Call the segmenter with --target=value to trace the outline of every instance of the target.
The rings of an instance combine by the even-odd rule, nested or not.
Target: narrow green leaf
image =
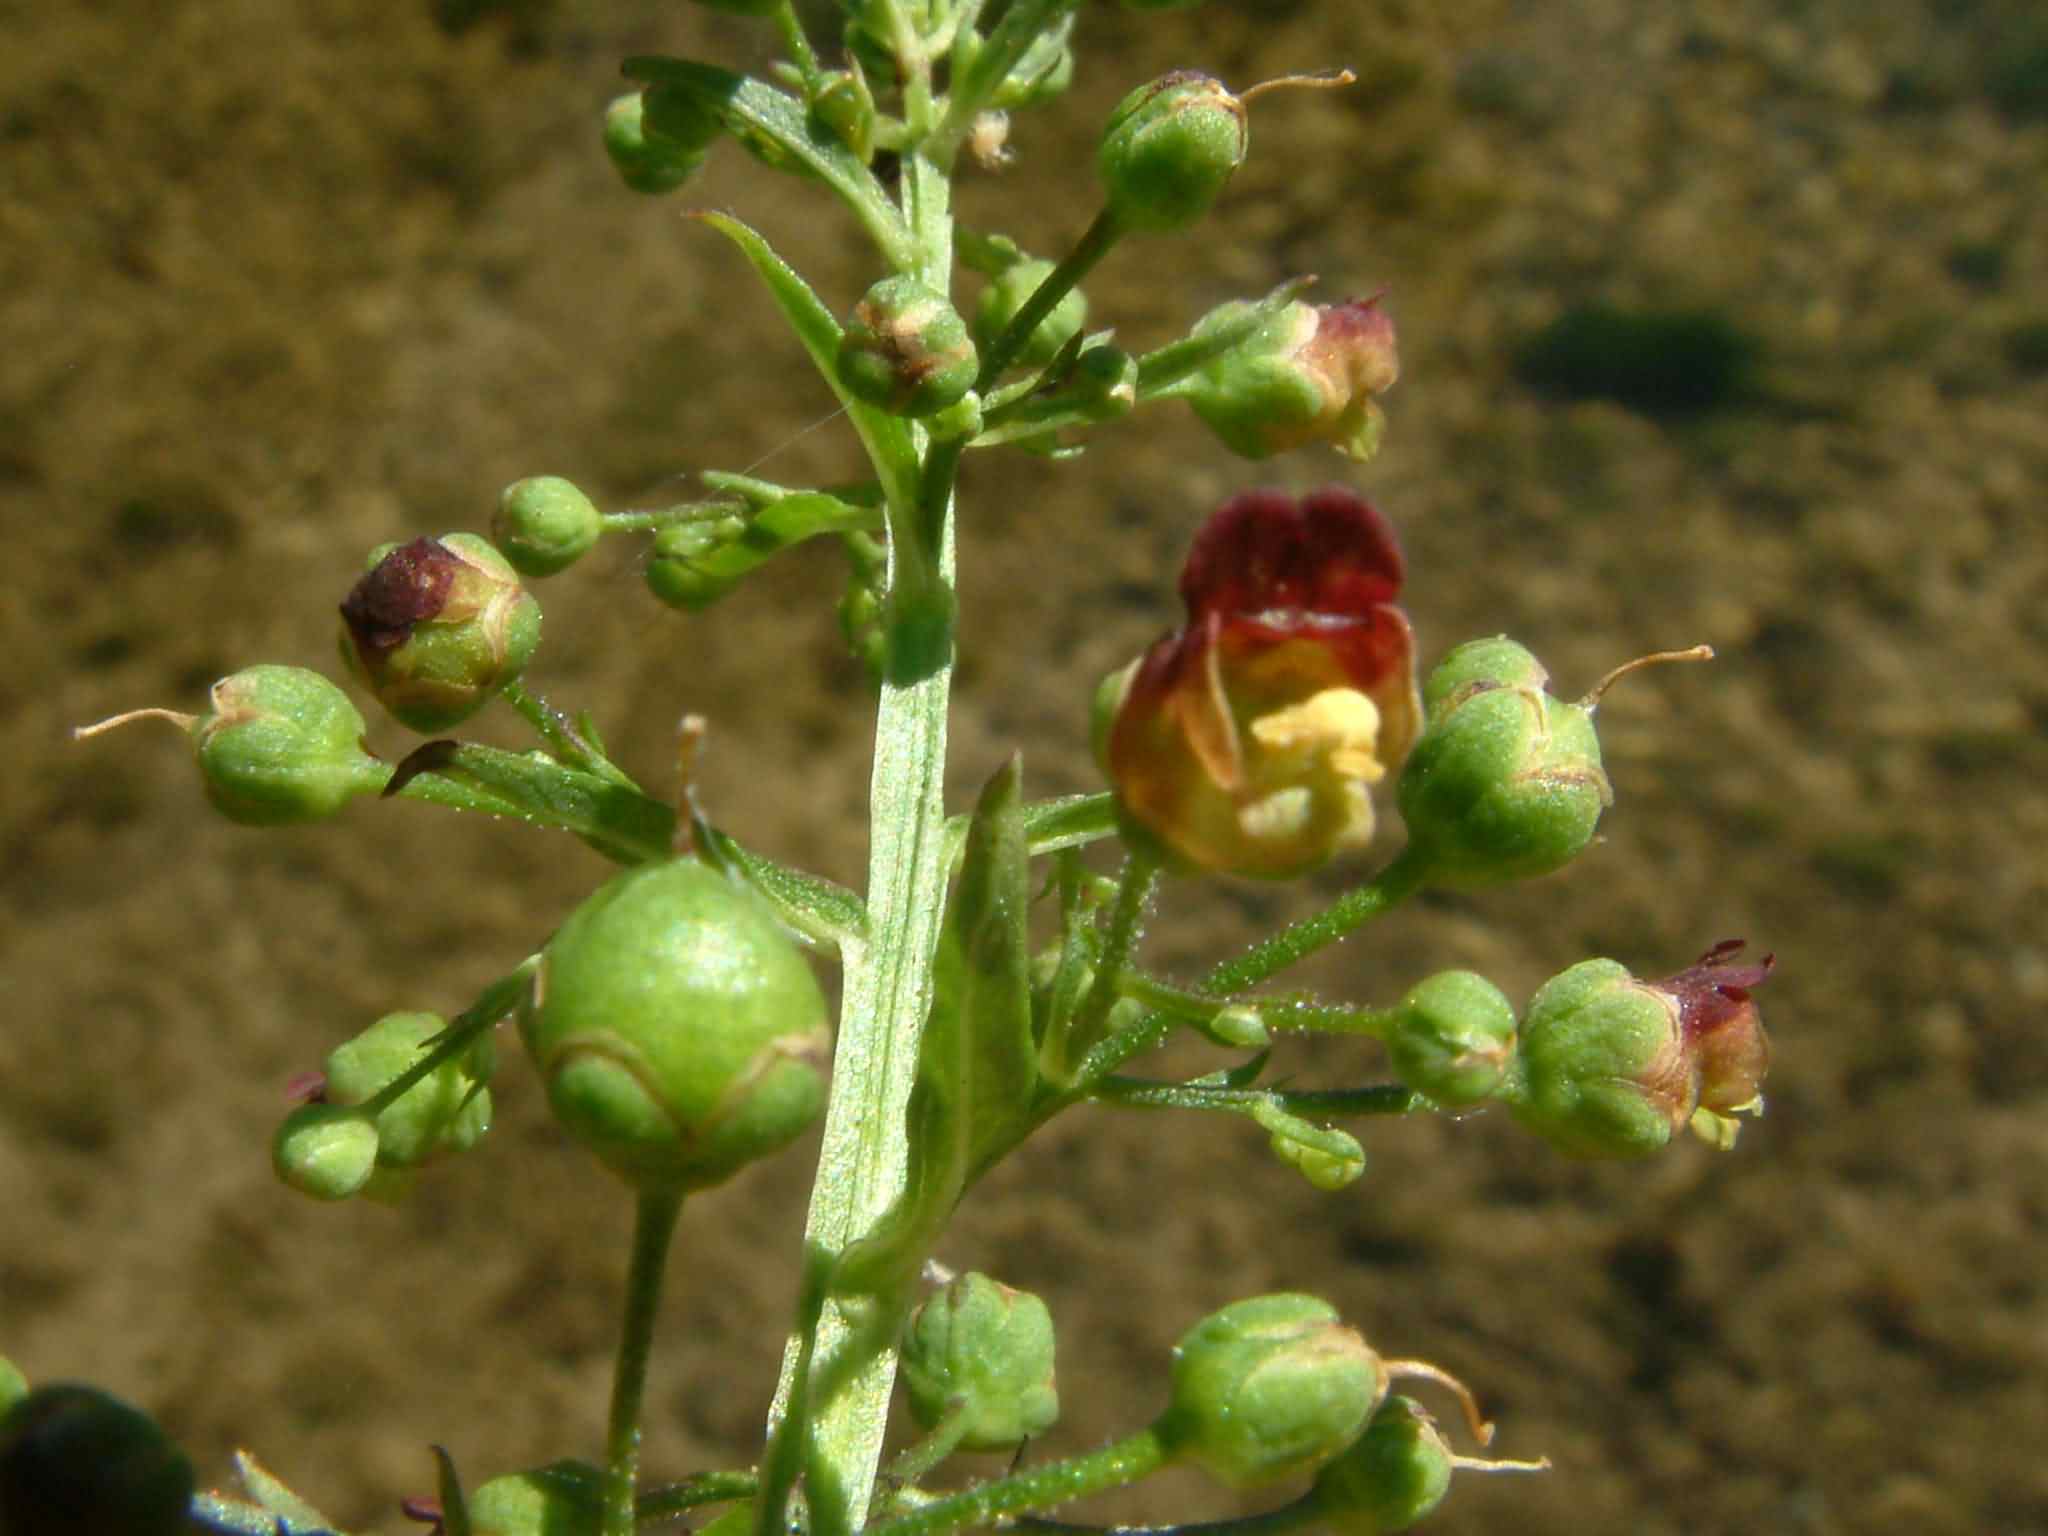
[[[434,1443],[430,1448],[436,1460],[438,1489],[441,1514],[441,1527],[446,1536],[471,1536],[471,1526],[465,1498],[452,1458],[444,1447]]]
[[[613,780],[568,767],[541,752],[517,754],[470,743],[450,743],[435,755],[432,766],[414,776],[399,793],[420,798],[442,798],[425,793],[426,781],[443,781],[480,790],[494,809],[532,823],[577,832],[604,854],[626,864],[659,860],[671,855],[676,815],[670,807]]]
[[[681,86],[718,115],[736,138],[764,153],[771,163],[797,165],[830,187],[865,226],[886,259],[896,270],[910,270],[917,257],[908,227],[875,177],[855,153],[796,99],[763,82],[707,64],[656,56],[639,56],[626,59],[622,72],[630,79]]]
[[[295,1532],[325,1531],[339,1533],[341,1528],[263,1467],[249,1451],[241,1450],[234,1454],[233,1463],[238,1479],[251,1499],[272,1516],[285,1520]]]
[[[836,956],[847,942],[860,940],[866,933],[866,909],[857,894],[827,879],[779,863],[748,850],[717,829],[701,825],[701,834],[711,840],[713,854],[737,872],[763,896],[787,925],[815,948]]]
[[[1036,856],[1085,845],[1115,835],[1117,828],[1113,798],[1108,792],[1069,796],[1020,807],[1021,823],[1031,855]]]

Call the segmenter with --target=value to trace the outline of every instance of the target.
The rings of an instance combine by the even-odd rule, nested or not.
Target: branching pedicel
[[[1163,240],[1205,219],[1248,151],[1246,95],[1187,71],[1132,90],[1100,140],[1101,211],[1056,259],[954,224],[949,187],[960,154],[1000,158],[1007,114],[1061,93],[1079,0],[847,0],[841,63],[821,60],[788,0],[705,0],[772,24],[787,56],[766,81],[665,57],[632,59],[603,137],[630,188],[672,193],[723,139],[839,200],[874,246],[879,277],[843,322],[756,232],[723,213],[696,216],[733,243],[841,403],[873,470],[862,484],[801,488],[714,472],[702,500],[659,512],[604,513],[567,481],[539,476],[507,489],[488,539],[462,532],[379,551],[341,608],[348,671],[396,719],[433,739],[396,766],[367,753],[361,716],[338,685],[299,667],[258,665],[219,682],[202,716],[145,710],[188,731],[213,805],[250,826],[324,820],[358,797],[414,799],[570,831],[626,868],[453,1020],[411,1011],[379,1020],[302,1081],[273,1145],[279,1177],[315,1199],[395,1198],[435,1160],[471,1148],[488,1128],[497,1025],[512,1018],[560,1122],[634,1191],[639,1211],[603,1464],[567,1460],[466,1488],[443,1456],[438,1497],[405,1505],[452,1534],[628,1533],[708,1505],[722,1533],[926,1536],[1042,1512],[1185,1460],[1235,1488],[1307,1484],[1258,1528],[1405,1529],[1442,1500],[1455,1469],[1506,1466],[1457,1456],[1400,1379],[1448,1387],[1481,1445],[1489,1435],[1465,1389],[1426,1363],[1385,1359],[1313,1296],[1256,1296],[1194,1324],[1173,1355],[1170,1405],[1155,1423],[1100,1451],[948,1493],[932,1481],[955,1451],[1020,1446],[1057,1418],[1051,1315],[1039,1300],[972,1273],[924,1294],[926,1267],[959,1200],[1037,1128],[1079,1102],[1243,1114],[1264,1128],[1277,1155],[1325,1189],[1358,1177],[1362,1151],[1331,1119],[1501,1105],[1567,1156],[1646,1156],[1688,1126],[1724,1146],[1758,1098],[1767,1049],[1750,992],[1769,972],[1723,944],[1666,982],[1640,982],[1611,959],[1574,964],[1517,1010],[1482,976],[1443,972],[1385,1008],[1255,994],[1255,986],[1431,885],[1475,886],[1555,872],[1585,847],[1611,797],[1589,700],[1559,700],[1534,656],[1504,637],[1454,649],[1420,686],[1392,525],[1352,489],[1239,494],[1197,529],[1181,583],[1187,621],[1102,686],[1094,729],[1108,794],[1034,803],[1015,760],[953,818],[940,800],[955,634],[955,473],[967,451],[1007,446],[1063,457],[1144,407],[1183,397],[1229,449],[1251,459],[1327,445],[1358,461],[1376,451],[1398,362],[1393,325],[1376,297],[1318,307],[1295,284],[1198,318],[1181,341],[1135,356],[1089,325],[1079,280],[1126,239]],[[539,642],[540,609],[527,589],[617,533],[652,535],[646,578],[656,598],[694,613],[800,541],[836,539],[850,561],[844,628],[878,683],[869,883],[861,895],[760,857],[696,810],[652,798],[608,754],[594,721],[563,715],[521,683]],[[664,1259],[686,1197],[785,1145],[823,1111],[826,1135],[802,1252],[801,1304],[759,1462],[648,1487],[638,1469],[641,1407]],[[0,1530],[291,1533],[332,1528],[315,1509],[246,1458],[240,1496],[194,1494],[192,1469],[146,1417],[86,1387],[29,1387],[0,1361]],[[1181,987],[1142,969],[1133,940],[1161,876],[1295,878],[1337,857],[1365,859],[1388,786],[1407,829],[1406,849],[1336,903]],[[1273,1034],[1316,1029],[1383,1040],[1395,1081],[1316,1092],[1260,1086]],[[1182,1027],[1233,1057],[1192,1082],[1145,1081],[1125,1068]],[[447,736],[494,699],[531,725],[538,748],[515,754]],[[883,1427],[900,1356],[919,1440],[883,1469]],[[844,1001],[835,1040],[812,962],[838,964]],[[956,264],[982,279],[971,319],[953,306]],[[1090,870],[1083,848],[1122,843],[1115,879]],[[1029,919],[1042,891],[1051,943],[1033,951]]]

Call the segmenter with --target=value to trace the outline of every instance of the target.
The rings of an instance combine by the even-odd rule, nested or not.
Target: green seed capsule
[[[1470,971],[1449,971],[1432,976],[1417,985],[1396,1008],[1394,1020],[1385,1038],[1394,1070],[1403,1083],[1445,1109],[1466,1108],[1489,1100],[1502,1087],[1513,1059],[1516,1033],[1515,1011],[1505,996],[1489,980]]]
[[[504,489],[492,526],[492,538],[508,563],[523,576],[536,579],[555,574],[580,560],[595,546],[603,527],[598,509],[577,486],[560,477],[542,476],[518,480]]]
[[[1171,1405],[1155,1428],[1171,1453],[1188,1457],[1231,1488],[1251,1488],[1315,1469],[1339,1454],[1358,1437],[1387,1391],[1388,1374],[1359,1334],[1342,1324],[1330,1304],[1306,1295],[1282,1293],[1234,1302],[1195,1325],[1175,1348]]]
[[[1124,230],[1162,234],[1186,228],[1206,214],[1247,154],[1247,131],[1244,104],[1216,79],[1193,71],[1176,71],[1130,92],[1113,112],[1100,145],[1097,164],[1109,211]]]
[[[662,195],[682,186],[705,160],[709,142],[716,137],[719,124],[711,114],[711,129],[701,144],[684,142],[659,131],[649,122],[646,98],[643,92],[632,92],[614,99],[605,112],[602,136],[606,152],[621,180],[632,190],[650,196]]]
[[[1004,1451],[1047,1431],[1058,1419],[1058,1401],[1054,1375],[1054,1333],[1049,1311],[1037,1296],[1006,1286],[981,1273],[967,1273],[924,1300],[912,1315],[902,1348],[901,1368],[912,1411],[919,1424],[929,1431],[961,1411],[966,1417],[959,1448],[970,1451]]]
[[[216,682],[210,693],[210,712],[190,726],[207,797],[230,820],[249,825],[287,825],[321,820],[336,814],[349,799],[381,789],[387,771],[361,746],[366,724],[345,693],[326,677],[306,669],[268,664],[249,668]]]
[[[184,1531],[196,1480],[190,1462],[148,1415],[91,1386],[60,1383],[37,1388],[16,1401],[0,1420],[0,1532],[7,1536],[177,1536]]]
[[[746,1163],[781,1148],[808,1127],[823,1105],[823,1066],[830,1044],[825,1000],[805,960],[759,899],[719,871],[691,857],[632,869],[612,880],[574,913],[551,940],[520,1018],[522,1037],[544,1080],[557,1118],[617,1173],[641,1188],[698,1189],[721,1183]]]

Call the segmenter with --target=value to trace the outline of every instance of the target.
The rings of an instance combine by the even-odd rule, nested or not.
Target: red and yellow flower
[[[1292,878],[1370,840],[1375,821],[1370,789],[1400,763],[1418,733],[1421,718],[1410,625],[1396,604],[1404,564],[1390,525],[1365,499],[1342,487],[1326,487],[1298,501],[1276,490],[1245,493],[1224,504],[1197,535],[1179,583],[1189,618],[1110,684],[1098,738],[1099,753],[1125,816],[1179,862],[1210,870],[1270,878]]]

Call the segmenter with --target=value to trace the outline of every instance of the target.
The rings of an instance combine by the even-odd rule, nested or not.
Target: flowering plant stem
[[[668,1251],[683,1203],[682,1191],[670,1189],[644,1191],[637,1200],[634,1238],[609,1416],[603,1496],[603,1536],[633,1536],[636,1520],[635,1502],[644,1388]]]

